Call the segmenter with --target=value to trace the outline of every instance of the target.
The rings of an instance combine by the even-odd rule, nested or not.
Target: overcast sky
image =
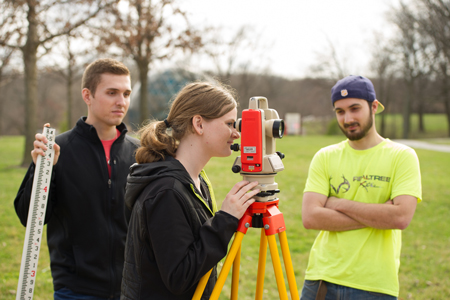
[[[267,48],[267,54],[270,59],[270,68],[274,74],[290,77],[302,77],[307,75],[310,65],[316,61],[318,52],[326,52],[330,49],[328,40],[332,42],[339,54],[347,59],[347,65],[352,73],[366,74],[368,63],[370,59],[370,46],[374,39],[374,30],[380,31],[387,35],[391,34],[392,26],[386,20],[386,14],[392,1],[382,0],[184,0],[184,9],[190,13],[190,19],[199,24],[221,25],[231,29],[237,29],[244,24],[252,25],[262,36],[260,43],[271,46]]]

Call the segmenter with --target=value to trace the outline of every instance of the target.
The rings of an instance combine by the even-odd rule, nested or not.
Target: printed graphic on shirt
[[[350,188],[350,184],[348,180],[346,179],[344,175],[342,175],[343,181],[344,182],[340,183],[337,189],[331,184],[332,176],[330,176],[330,185],[336,194],[339,194],[339,192],[342,186],[343,192],[344,193],[346,193]]]
[[[381,188],[381,186],[377,184],[377,181],[384,182],[390,182],[390,177],[375,175],[364,175],[360,176],[354,176],[353,178],[353,182],[359,182],[359,186],[363,187],[368,193],[369,189],[370,188]],[[331,187],[337,195],[341,190],[344,194],[345,193],[349,191],[351,186],[350,182],[345,178],[345,175],[341,175],[343,180],[338,186],[336,190],[336,188],[331,182],[333,178],[331,175],[329,181]]]

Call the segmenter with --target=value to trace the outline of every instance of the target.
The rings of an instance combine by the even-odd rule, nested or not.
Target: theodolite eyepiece
[[[230,149],[234,151],[239,151],[240,149],[240,145],[238,144],[234,144],[230,146]]]

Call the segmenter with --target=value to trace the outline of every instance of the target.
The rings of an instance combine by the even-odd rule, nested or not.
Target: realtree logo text
[[[365,175],[361,176],[355,176],[353,177],[353,181],[357,181],[360,182],[360,186],[362,186],[368,193],[368,189],[369,187],[374,188],[380,188],[380,186],[378,186],[372,181],[379,181],[386,182],[390,182],[390,177],[381,176],[375,175]],[[368,182],[371,181],[373,182]]]
[[[390,177],[381,176],[375,175],[365,175],[361,176],[355,176],[353,177],[353,181],[370,180],[379,181],[390,182]]]
[[[381,176],[375,175],[363,175],[361,176],[355,176],[353,177],[353,181],[358,181],[360,186],[362,186],[368,193],[368,188],[382,188],[372,181],[375,181],[390,182],[390,177]],[[342,175],[342,181],[337,187],[337,188],[331,184],[332,177],[329,178],[331,188],[333,189],[336,194],[337,194],[341,191],[344,193],[348,192],[351,186],[350,182],[346,179],[344,175]]]

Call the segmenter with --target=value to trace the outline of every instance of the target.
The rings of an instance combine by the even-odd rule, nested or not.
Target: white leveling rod
[[[48,141],[45,156],[39,156],[37,157],[31,197],[26,229],[20,272],[17,291],[16,300],[32,300],[33,296],[36,279],[38,261],[43,229],[52,172],[54,157],[55,128],[44,127],[43,133],[46,137]]]

